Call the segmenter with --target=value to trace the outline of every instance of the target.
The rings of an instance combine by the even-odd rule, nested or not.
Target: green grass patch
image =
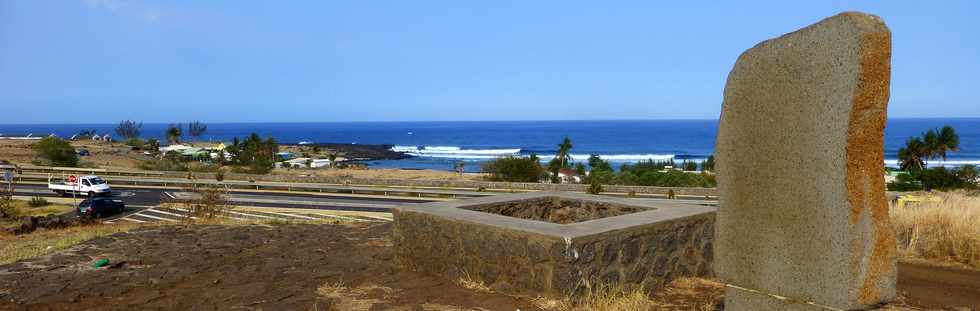
[[[49,203],[44,205],[33,207],[30,201],[15,200],[13,203],[13,214],[15,217],[32,216],[45,216],[51,214],[60,214],[73,211],[73,206],[61,204],[53,204]]]
[[[91,239],[129,230],[136,227],[135,225],[92,225],[53,230],[40,230],[33,233],[15,236],[0,236],[0,265],[12,263],[21,260],[41,256],[71,247]]]

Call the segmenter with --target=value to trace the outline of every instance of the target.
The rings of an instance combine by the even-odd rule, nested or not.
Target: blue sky
[[[893,32],[893,77],[889,117],[980,117],[977,88],[980,84],[980,2],[829,1],[817,4],[788,1],[742,3],[631,1],[612,2],[576,1],[289,1],[225,1],[13,0],[0,2],[0,106],[4,117],[0,123],[112,123],[124,118],[160,123],[198,119],[208,122],[252,122],[595,119],[711,119],[719,116],[725,79],[738,55],[758,42],[805,26],[842,11],[858,10],[882,16]]]

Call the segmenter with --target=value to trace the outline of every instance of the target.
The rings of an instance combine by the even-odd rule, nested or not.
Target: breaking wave
[[[520,153],[521,149],[463,149],[459,147],[447,146],[425,146],[421,147],[415,146],[395,146],[390,149],[397,152],[403,152],[409,155],[420,157],[451,158],[468,159],[481,159],[485,158],[489,159],[509,155],[516,155]]]
[[[418,157],[462,159],[492,159],[504,156],[516,156],[529,154],[532,152],[522,152],[522,149],[518,148],[484,149],[468,149],[452,146],[394,146],[390,150]],[[601,158],[612,162],[631,162],[651,160],[658,161],[674,159],[676,155],[668,154],[614,154],[610,155],[600,155]],[[572,154],[574,161],[584,161],[588,159],[589,154]],[[554,158],[555,154],[537,154],[544,161]]]

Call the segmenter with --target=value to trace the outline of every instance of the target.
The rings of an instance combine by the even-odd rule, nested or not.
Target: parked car
[[[76,214],[81,217],[85,217],[100,218],[107,215],[122,213],[125,209],[125,205],[122,200],[109,198],[90,198],[82,201],[76,209]]]
[[[79,149],[76,151],[79,156],[89,156],[90,154],[90,152],[86,149]]]

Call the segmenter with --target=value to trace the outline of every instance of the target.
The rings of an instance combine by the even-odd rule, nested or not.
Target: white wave
[[[675,155],[669,154],[615,154],[611,155],[599,155],[600,158],[604,160],[616,162],[629,161],[644,161],[648,160],[661,161],[674,159]],[[571,156],[577,161],[584,161],[588,159],[590,155],[586,154],[572,154]],[[554,157],[554,154],[549,157]]]
[[[927,161],[926,163],[928,167],[949,166],[975,165],[980,165],[980,159],[975,159],[973,160],[949,160],[945,161],[935,160]],[[884,161],[886,166],[897,167],[899,166],[897,159],[887,159]]]
[[[453,146],[394,146],[390,150],[418,157],[465,159],[474,159],[472,160],[484,159],[488,160],[504,156],[515,155],[520,155],[521,149],[517,148],[497,149],[465,149]],[[613,162],[633,162],[651,160],[660,161],[673,159],[675,156],[671,154],[614,154],[610,155],[599,155],[602,159]],[[572,154],[574,161],[579,162],[585,161],[589,158],[590,154]],[[547,161],[555,157],[554,154],[537,155],[543,161]]]
[[[522,149],[463,149],[459,147],[447,146],[425,146],[420,148],[416,146],[395,146],[390,149],[397,152],[404,152],[410,155],[424,157],[437,157],[460,158],[492,158],[507,155],[517,155]]]
[[[675,155],[667,154],[620,154],[604,155],[600,154],[599,157],[604,160],[612,162],[635,162],[651,160],[656,161],[662,161],[674,159]],[[591,155],[589,154],[570,154],[574,162],[585,162]],[[557,156],[553,154],[547,154],[545,155],[538,155],[540,159],[549,160]]]

